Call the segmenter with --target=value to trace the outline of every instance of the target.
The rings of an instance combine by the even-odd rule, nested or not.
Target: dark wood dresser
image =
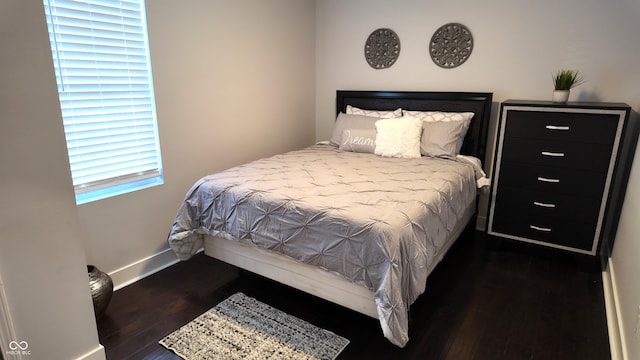
[[[558,104],[549,102],[509,100],[501,104],[497,144],[492,180],[487,229],[489,237],[524,242],[575,254],[597,261],[599,254],[603,264],[611,249],[626,187],[635,141],[626,138],[626,134],[631,108],[625,103],[578,103]]]

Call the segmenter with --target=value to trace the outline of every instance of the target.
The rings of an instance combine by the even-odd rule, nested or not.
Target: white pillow
[[[419,111],[403,110],[403,116],[411,116],[420,119],[420,120],[432,122],[433,121],[463,121],[470,122],[474,115],[474,112],[453,112],[431,111]]]
[[[374,154],[386,157],[417,158],[421,157],[420,148],[420,140],[422,129],[422,121],[412,117],[408,116],[396,119],[386,119],[378,120],[375,124],[377,132]]]
[[[347,104],[346,111],[347,114],[359,115],[370,116],[381,118],[396,118],[404,116],[401,108],[394,110],[385,111],[387,110],[369,110],[361,109]]]

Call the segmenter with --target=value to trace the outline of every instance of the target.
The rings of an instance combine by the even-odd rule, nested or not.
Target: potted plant
[[[583,80],[578,71],[568,70],[559,70],[553,77],[554,89],[552,101],[556,102],[563,103],[567,102],[570,93],[570,89],[583,83]]]

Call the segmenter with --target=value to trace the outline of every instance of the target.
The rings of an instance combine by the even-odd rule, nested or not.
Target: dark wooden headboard
[[[364,109],[379,110],[393,110],[399,108],[408,110],[425,111],[471,112],[475,114],[465,138],[461,152],[462,154],[475,156],[484,161],[485,157],[488,127],[490,121],[492,101],[492,93],[450,92],[384,91],[353,91],[337,90],[337,99],[336,114],[345,111],[347,104]]]

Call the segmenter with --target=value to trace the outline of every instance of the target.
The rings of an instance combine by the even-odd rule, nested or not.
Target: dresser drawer
[[[551,167],[535,166],[523,164],[503,164],[500,169],[497,185],[495,189],[499,193],[503,187],[511,187],[516,186],[521,188],[553,193],[601,199],[605,184],[607,173],[579,170],[571,170],[555,167]]]
[[[530,240],[565,246],[588,251],[592,250],[596,228],[596,224],[588,224],[566,221],[560,219],[548,218],[542,218],[518,213],[512,214],[496,213],[494,219],[490,233],[506,234]]]
[[[570,196],[562,194],[528,190],[529,189],[502,187],[497,195],[495,207],[499,212],[512,213],[520,213],[537,218],[552,218],[591,224],[596,224],[598,219],[600,208],[600,199],[574,196]]]
[[[579,169],[602,172],[606,172],[609,166],[612,146],[611,144],[598,144],[576,143],[511,137],[505,137],[502,152],[502,158],[503,162],[522,163],[545,166]]]
[[[563,141],[610,144],[614,141],[619,119],[619,114],[604,114],[561,112],[528,111],[508,110],[508,120],[505,131],[510,136]]]

